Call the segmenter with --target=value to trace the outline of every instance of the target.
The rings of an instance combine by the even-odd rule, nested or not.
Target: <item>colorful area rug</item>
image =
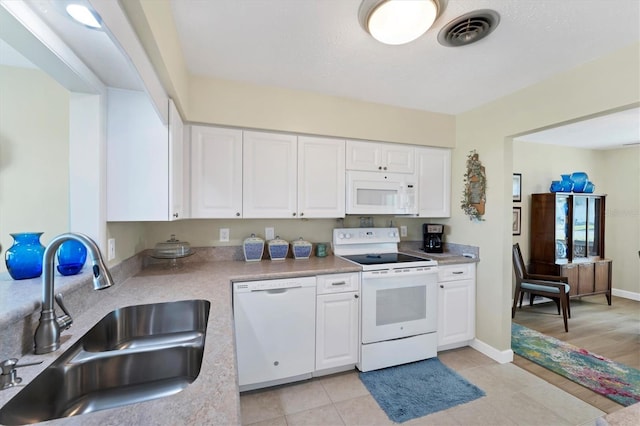
[[[368,372],[360,373],[360,378],[378,404],[392,421],[400,423],[415,418],[420,417],[480,398],[485,395],[484,391],[469,382],[443,364],[436,357],[426,360]]]
[[[515,353],[536,363],[564,377],[611,399],[624,406],[629,406],[640,401],[640,370],[616,362],[570,344],[519,325],[512,322],[512,348]]]

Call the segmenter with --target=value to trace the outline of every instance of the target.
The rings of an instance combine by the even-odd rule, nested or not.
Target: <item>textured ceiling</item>
[[[311,91],[380,103],[436,112],[459,114],[640,40],[640,0],[449,0],[443,13],[430,30],[416,41],[402,46],[388,46],[378,43],[360,27],[357,17],[361,0],[170,0],[187,65],[192,73],[260,84]],[[437,41],[438,31],[453,19],[468,12],[485,8],[497,11],[501,18],[498,28],[486,38],[474,44],[455,48],[441,46]]]
[[[357,17],[361,0],[154,0],[170,2],[187,66],[195,74],[286,88],[303,90],[428,111],[456,114],[469,110],[624,47],[640,41],[640,0],[447,0],[443,13],[429,31],[416,41],[402,46],[388,46],[378,43],[360,27]],[[141,90],[140,81],[128,60],[104,33],[87,29],[70,21],[60,11],[63,0],[25,0],[108,86]],[[518,138],[522,140],[570,145],[581,138],[583,146],[598,148],[620,145],[640,140],[636,108],[622,119],[616,114]],[[437,41],[438,31],[454,19],[466,13],[482,9],[492,9],[500,13],[500,22],[496,30],[486,38],[472,45],[454,48],[441,46]],[[0,50],[0,61],[10,58],[6,50]]]

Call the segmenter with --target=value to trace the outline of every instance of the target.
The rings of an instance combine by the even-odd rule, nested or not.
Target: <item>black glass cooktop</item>
[[[374,265],[383,264],[404,263],[408,263],[422,261],[428,261],[431,259],[425,259],[401,253],[384,253],[380,254],[347,255],[341,257],[363,265]]]

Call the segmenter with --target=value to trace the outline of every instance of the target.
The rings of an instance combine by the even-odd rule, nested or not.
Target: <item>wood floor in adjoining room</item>
[[[553,302],[518,308],[513,321],[519,324],[613,360],[640,370],[640,302],[612,296],[612,306],[608,305],[604,295],[597,295],[570,300],[571,316],[569,320],[569,333],[564,331],[562,319],[557,313],[557,308]],[[582,400],[607,413],[613,412],[623,408],[623,406],[580,385],[515,354],[514,364],[524,369]]]

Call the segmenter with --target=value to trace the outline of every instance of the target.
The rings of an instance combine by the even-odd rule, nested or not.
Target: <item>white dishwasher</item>
[[[233,282],[233,300],[236,346],[240,391],[245,391],[310,378],[315,367],[315,331],[316,277],[299,277],[296,278],[241,282]]]

